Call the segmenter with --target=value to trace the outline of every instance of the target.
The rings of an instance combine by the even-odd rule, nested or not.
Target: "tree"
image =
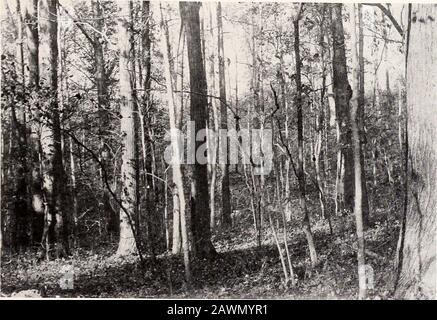
[[[180,164],[182,153],[179,143],[177,133],[177,113],[174,96],[173,81],[173,72],[171,68],[170,58],[171,50],[170,46],[168,26],[163,17],[163,11],[161,6],[161,26],[164,32],[164,38],[162,49],[164,56],[164,60],[166,84],[166,90],[168,101],[170,128],[172,152],[172,163],[171,163],[173,179],[173,186],[172,190],[173,194],[173,219],[177,218],[177,235],[173,237],[173,244],[172,253],[179,253],[179,248],[178,246],[181,240],[184,259],[185,275],[186,283],[189,285],[191,281],[191,274],[189,254],[189,249],[187,223],[186,215],[185,211],[186,207],[186,203],[183,184],[183,176]],[[175,238],[179,239],[177,246],[175,243]],[[176,232],[174,227],[173,232]]]
[[[101,163],[105,170],[110,169],[110,162],[109,156],[110,154],[108,146],[109,142],[109,137],[108,130],[110,126],[108,111],[109,107],[108,80],[109,74],[105,64],[104,51],[104,45],[105,41],[102,35],[104,26],[104,20],[102,6],[102,2],[94,0],[91,2],[96,31],[91,36],[86,32],[86,36],[92,46],[94,53],[94,59],[95,67],[94,76],[97,92],[98,115],[99,119],[98,132],[100,141],[99,152]],[[105,185],[102,169],[99,170],[102,183],[102,205],[100,209],[102,219],[105,224],[115,219],[116,214],[110,202],[110,195]],[[87,31],[82,27],[83,32]]]
[[[65,205],[64,183],[65,173],[63,165],[63,159],[61,141],[61,134],[60,113],[57,96],[58,88],[58,51],[57,32],[58,2],[55,0],[45,0],[39,2],[39,15],[38,17],[40,29],[40,65],[41,79],[44,84],[44,92],[47,96],[43,107],[41,137],[42,160],[43,192],[44,199],[47,204],[45,209],[46,215],[43,237],[43,241],[47,238],[51,222],[54,222],[56,245],[56,257],[63,257],[69,254],[67,230],[67,208]]]
[[[303,5],[300,4],[296,15],[293,21],[294,29],[294,45],[295,61],[296,75],[295,79],[296,85],[296,98],[295,102],[297,111],[298,147],[298,155],[297,174],[299,189],[299,199],[302,215],[303,216],[302,227],[307,240],[310,253],[311,263],[314,267],[318,263],[318,259],[313,237],[311,230],[310,220],[307,208],[306,199],[305,173],[303,165],[304,159],[303,132],[302,95],[301,67],[300,48],[300,39],[299,22],[301,18]]]
[[[207,127],[207,86],[201,46],[199,10],[201,4],[197,2],[180,2],[180,12],[184,27],[187,39],[187,48],[190,76],[190,118],[194,123],[194,136],[197,137],[197,133]],[[195,162],[192,168],[191,223],[194,250],[196,255],[201,258],[208,258],[216,253],[211,241],[210,218],[210,209],[208,203],[208,185],[207,164],[199,161],[202,155],[198,156],[198,151],[202,146],[206,142],[196,138],[194,150]]]
[[[29,208],[30,204],[27,185],[29,180],[27,154],[27,105],[25,101],[26,90],[25,67],[24,54],[23,21],[21,11],[21,2],[16,0],[16,34],[15,32],[18,60],[16,67],[16,78],[21,92],[17,91],[17,97],[14,103],[11,104],[10,113],[11,111],[11,134],[14,138],[11,144],[11,156],[15,158],[15,162],[13,173],[13,192],[14,196],[13,207],[14,222],[12,239],[13,238],[15,249],[24,249],[30,244],[29,229],[31,216]]]
[[[40,112],[38,106],[37,95],[40,84],[39,65],[39,43],[38,20],[38,0],[25,1],[24,11],[26,40],[27,50],[27,65],[29,69],[28,84],[29,91],[33,92],[33,98],[30,99],[29,108],[29,127],[30,131],[28,144],[29,148],[28,154],[29,160],[31,205],[32,207],[32,219],[31,224],[32,242],[41,240],[36,238],[34,227],[34,222],[36,217],[42,217],[44,213],[42,189],[42,182],[40,156]]]
[[[136,175],[136,147],[135,134],[136,126],[134,109],[133,92],[131,85],[131,76],[130,71],[132,67],[131,46],[131,29],[129,20],[130,14],[130,1],[124,1],[120,3],[121,10],[118,22],[118,34],[119,38],[118,42],[119,48],[119,85],[120,105],[122,144],[122,153],[121,176],[122,188],[121,199],[122,207],[120,211],[120,237],[117,251],[117,255],[132,255],[137,252],[135,234],[134,217],[135,217],[137,202],[137,195],[136,190],[137,186]]]
[[[437,4],[412,4],[410,13],[409,32],[407,36],[407,48],[406,67],[407,89],[408,144],[407,183],[408,189],[406,210],[404,214],[400,238],[398,276],[395,293],[398,298],[419,298],[436,299],[436,234],[437,194],[435,190],[437,179],[437,150],[434,139],[437,135],[437,119],[436,115],[437,101],[437,90],[435,90],[435,80],[437,76],[437,63],[435,58],[437,54],[437,35],[435,31],[437,27]]]
[[[218,50],[219,72],[219,82],[220,104],[220,116],[221,114],[220,129],[227,130],[228,126],[226,96],[225,64],[224,48],[221,3],[217,2],[217,30],[218,42],[217,46]],[[222,222],[224,226],[230,226],[232,222],[231,217],[230,186],[229,188],[229,163],[228,159],[229,141],[227,134],[225,137],[225,141],[220,143],[223,149],[225,146],[226,158],[226,163],[222,165],[222,179],[221,184],[222,190],[221,198],[222,196]]]
[[[358,28],[358,52],[359,74],[358,108],[357,115],[357,119],[360,132],[360,141],[361,149],[360,156],[361,176],[361,180],[363,220],[364,229],[369,225],[369,219],[370,217],[368,196],[366,180],[365,167],[364,149],[366,140],[365,135],[365,125],[364,121],[365,117],[365,82],[364,75],[365,77],[364,56],[363,52],[364,50],[363,17],[362,10],[362,4],[359,4],[357,9],[358,11],[358,22],[357,20]]]
[[[363,221],[363,208],[362,204],[363,192],[362,184],[361,153],[361,143],[359,123],[359,110],[360,88],[361,84],[359,79],[363,76],[360,74],[361,68],[358,49],[357,48],[359,35],[356,20],[355,4],[348,5],[351,29],[352,55],[352,62],[353,66],[352,79],[353,94],[350,102],[351,106],[350,111],[350,116],[351,124],[354,167],[354,180],[355,184],[354,189],[354,211],[356,224],[358,248],[357,253],[359,288],[359,299],[365,299],[367,295],[367,288],[365,268],[365,247]]]
[[[351,89],[348,82],[344,33],[342,18],[342,4],[332,4],[330,8],[331,12],[331,26],[333,53],[332,52],[333,82],[333,87],[335,102],[335,108],[337,124],[337,140],[339,149],[337,163],[337,180],[336,191],[337,213],[344,209],[352,211],[353,207],[354,184],[353,175],[353,160],[351,144],[350,116],[349,111],[349,102],[351,95]]]
[[[89,43],[93,52],[92,59],[92,74],[96,89],[96,96],[98,111],[98,135],[99,143],[98,152],[100,164],[98,170],[101,181],[102,192],[101,197],[101,201],[99,205],[100,219],[103,223],[105,231],[109,232],[114,231],[114,226],[117,222],[117,215],[110,202],[111,196],[106,184],[103,171],[109,172],[111,168],[110,155],[110,139],[109,135],[110,123],[109,112],[110,114],[110,99],[108,89],[108,85],[112,71],[115,65],[114,60],[109,64],[105,62],[105,43],[107,40],[104,34],[105,20],[103,6],[103,2],[92,0],[91,3],[93,25],[87,24],[93,28],[91,33],[85,28],[85,24],[72,16],[66,8],[62,7],[63,11],[70,17]],[[106,174],[106,179],[111,180],[111,175]]]
[[[145,207],[147,214],[146,218],[147,230],[147,239],[152,256],[154,256],[155,246],[155,239],[157,235],[156,228],[154,221],[156,219],[155,212],[156,203],[155,194],[155,187],[153,175],[153,154],[154,150],[153,139],[146,132],[146,125],[150,133],[151,121],[144,121],[152,117],[146,116],[152,106],[151,89],[151,61],[152,55],[150,33],[151,35],[151,18],[150,1],[142,1],[141,14],[142,23],[141,36],[141,63],[139,64],[140,74],[140,81],[144,90],[143,101],[143,105],[138,107],[140,119],[142,148],[143,178],[143,185],[146,201]],[[147,143],[151,152],[147,153]]]
[[[331,214],[327,205],[327,199],[326,195],[327,191],[326,184],[326,168],[325,163],[328,156],[327,153],[325,140],[328,134],[327,130],[329,121],[328,117],[326,115],[327,111],[326,102],[327,84],[326,86],[327,74],[327,62],[325,56],[325,42],[324,44],[325,32],[324,30],[327,5],[324,5],[321,12],[319,42],[320,57],[321,77],[320,104],[318,113],[316,117],[316,131],[317,135],[314,150],[314,163],[316,174],[316,179],[318,188],[321,211],[321,216],[328,220],[331,235],[332,233]]]
[[[216,56],[215,35],[214,30],[216,29],[214,26],[212,12],[214,3],[209,3],[209,28],[211,41],[208,47],[210,51],[209,58],[210,62],[210,66],[208,84],[208,88],[211,96],[210,103],[209,101],[212,111],[212,124],[208,127],[213,127],[214,131],[217,133],[219,132],[219,122],[218,101],[213,96],[217,96],[216,91],[216,75],[215,68]],[[210,199],[211,221],[211,230],[215,229],[216,221],[215,193],[217,174],[217,163],[216,163],[219,147],[219,135],[217,134],[214,137],[208,137],[209,141],[209,145],[208,147],[210,151],[208,154],[211,163],[210,166],[211,175],[210,186]]]

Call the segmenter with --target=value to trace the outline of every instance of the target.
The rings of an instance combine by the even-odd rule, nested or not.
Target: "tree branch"
[[[379,3],[363,3],[363,5],[374,6],[379,8],[390,20],[393,24],[396,29],[401,36],[402,37],[404,36],[404,32],[402,28],[397,21],[393,16],[391,13],[390,9]]]
[[[59,7],[63,9],[64,11],[68,16],[75,24],[84,35],[91,44],[93,47],[95,44],[95,42],[83,26],[80,21],[74,18],[62,4],[58,1],[59,5]]]

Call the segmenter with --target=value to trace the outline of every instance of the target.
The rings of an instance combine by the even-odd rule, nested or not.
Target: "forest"
[[[1,2],[1,168],[0,297],[43,297],[340,299],[437,299],[436,235],[437,197],[437,4],[247,2],[196,2],[121,0],[5,0]]]

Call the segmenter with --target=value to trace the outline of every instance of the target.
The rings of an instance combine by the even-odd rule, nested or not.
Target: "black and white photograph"
[[[162,313],[177,319],[181,315],[194,318],[210,315],[266,316],[273,310],[268,300],[437,300],[437,3],[415,3],[247,1],[41,0],[1,0],[0,219],[0,300],[126,299],[171,301]],[[203,308],[192,305],[191,301],[224,301]]]

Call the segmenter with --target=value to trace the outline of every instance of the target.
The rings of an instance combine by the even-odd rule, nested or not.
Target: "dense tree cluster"
[[[366,235],[382,217],[400,226],[393,282],[397,297],[435,297],[436,287],[436,145],[436,21],[437,5],[414,5],[290,3],[245,3],[117,1],[10,0],[2,2],[1,103],[1,254],[34,254],[36,261],[69,258],[79,248],[93,249],[113,245],[115,257],[137,257],[141,264],[152,263],[165,252],[183,256],[186,285],[191,285],[193,259],[214,259],[218,253],[213,236],[226,233],[238,219],[247,217],[244,228],[253,228],[253,245],[260,247],[273,236],[287,285],[296,285],[295,268],[287,238],[287,229],[301,230],[306,242],[309,268],[316,268],[323,262],[318,246],[321,236],[332,241],[345,230],[348,217],[354,216],[359,298],[366,298],[368,286]],[[210,134],[228,129],[239,133],[251,129],[250,141],[270,139],[271,154],[263,154],[257,163],[255,151],[238,153],[239,164],[229,163],[232,137]],[[204,129],[208,131],[189,148],[177,133],[195,136]],[[206,152],[208,163],[193,155]],[[325,231],[322,236],[313,230],[316,224]],[[223,151],[225,163],[216,161]],[[236,144],[244,144],[240,135]],[[172,162],[166,160],[170,151]]]

